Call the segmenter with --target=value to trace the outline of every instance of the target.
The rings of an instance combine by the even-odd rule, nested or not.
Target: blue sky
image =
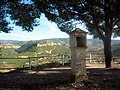
[[[52,23],[45,18],[43,14],[40,21],[40,24],[37,28],[36,26],[32,32],[22,31],[23,30],[19,27],[15,26],[13,31],[10,32],[12,33],[0,33],[0,40],[18,40],[22,41],[37,40],[45,39],[56,38],[69,38],[69,35],[63,32],[62,32],[58,29],[56,24],[52,22]],[[79,26],[80,29],[85,30],[86,30],[84,25]],[[89,38],[89,39],[93,37],[89,35],[86,37]],[[115,38],[118,39],[120,40],[120,38]]]

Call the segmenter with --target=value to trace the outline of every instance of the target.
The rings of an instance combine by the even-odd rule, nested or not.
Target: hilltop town
[[[57,46],[55,45],[61,46],[63,44],[56,42],[40,42],[42,43],[38,43],[37,46],[37,47],[50,46]]]

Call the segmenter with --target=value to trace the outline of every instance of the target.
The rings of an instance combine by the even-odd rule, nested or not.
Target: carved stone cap
[[[74,35],[82,33],[86,34],[88,33],[78,28],[75,29],[75,30],[67,34],[76,34]]]

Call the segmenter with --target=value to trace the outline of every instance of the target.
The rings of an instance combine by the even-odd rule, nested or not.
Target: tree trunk
[[[111,37],[107,38],[106,37],[104,41],[103,39],[104,46],[104,49],[105,61],[106,68],[110,68],[111,66],[112,56],[111,43]]]

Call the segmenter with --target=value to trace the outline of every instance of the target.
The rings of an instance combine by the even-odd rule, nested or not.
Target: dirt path
[[[44,71],[37,71],[39,72],[29,70],[15,71],[10,72],[6,73],[0,73],[0,90],[120,90],[120,69],[113,68],[113,69],[95,68],[88,68],[87,70],[88,80],[84,82],[80,83],[73,83],[71,82],[71,78],[70,69],[62,70],[58,70],[53,69]]]

